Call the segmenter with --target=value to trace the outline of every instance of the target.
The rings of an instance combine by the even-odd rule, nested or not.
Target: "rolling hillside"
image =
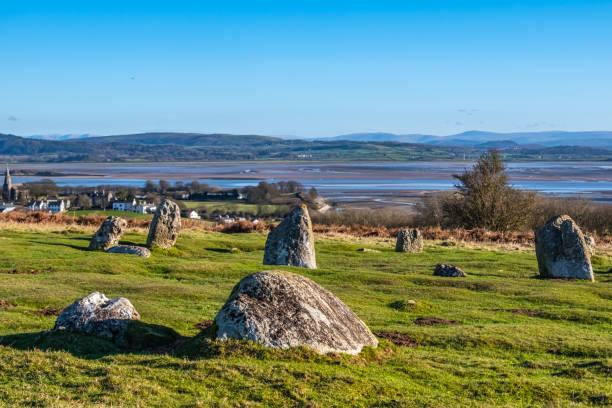
[[[62,140],[43,140],[0,134],[0,161],[11,162],[102,162],[223,161],[230,160],[239,161],[262,160],[369,161],[446,160],[474,159],[489,148],[499,148],[508,160],[612,160],[612,150],[598,147],[584,147],[521,145],[514,141],[506,139],[495,141],[462,143],[462,139],[445,140],[456,145],[442,145],[435,141],[428,143],[408,143],[397,141],[383,141],[389,135],[379,134],[374,141],[360,140],[356,141],[331,139],[323,140],[284,139],[265,136],[185,133],[144,133],[136,134],[94,137]]]

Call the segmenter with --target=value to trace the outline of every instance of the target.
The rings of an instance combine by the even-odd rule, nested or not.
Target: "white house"
[[[113,202],[112,206],[113,210],[120,211],[134,211],[136,206],[137,206],[137,203],[135,199],[134,199],[130,201],[117,201]]]
[[[43,200],[39,201],[34,201],[28,205],[28,208],[33,211],[43,211],[47,209],[47,202]]]
[[[51,200],[47,202],[47,207],[50,212],[54,214],[64,212],[66,209],[66,204],[64,200]]]
[[[193,219],[201,219],[201,216],[196,212],[198,211],[193,210],[189,213],[188,218]]]
[[[144,214],[154,213],[156,210],[156,206],[151,203],[141,202],[135,206],[132,211],[139,213]]]

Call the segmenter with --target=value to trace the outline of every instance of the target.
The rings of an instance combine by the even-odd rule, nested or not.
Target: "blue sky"
[[[584,130],[612,130],[612,2],[545,1],[299,2],[127,2],[4,1],[0,3],[0,133],[29,134],[79,133],[108,134],[149,131],[223,132],[308,137],[331,136],[350,132],[379,131],[407,133],[450,134],[472,129],[497,131]]]

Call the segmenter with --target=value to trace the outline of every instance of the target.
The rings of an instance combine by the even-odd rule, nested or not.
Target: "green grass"
[[[217,201],[189,201],[185,200],[181,202],[189,209],[206,209],[209,213],[217,210],[229,213],[235,213],[239,212],[257,214],[262,210],[265,212],[272,212],[280,207],[285,207],[278,205],[263,205],[250,204],[235,200]]]
[[[114,216],[125,218],[151,219],[153,215],[151,214],[142,214],[133,212],[110,210],[70,210],[66,211],[67,216],[68,215],[77,217],[91,215]]]
[[[365,243],[343,238],[319,238],[316,245],[319,270],[281,268],[306,275],[328,289],[350,306],[375,331],[402,332],[419,341],[419,348],[400,347],[383,340],[378,349],[367,349],[358,356],[319,356],[302,348],[284,351],[270,350],[244,342],[216,343],[193,327],[196,323],[213,318],[237,281],[249,273],[269,268],[261,266],[265,235],[184,231],[175,248],[167,252],[155,250],[150,259],[85,251],[90,233],[58,226],[42,230],[3,230],[0,239],[0,271],[39,272],[26,274],[1,273],[0,298],[17,305],[0,310],[0,406],[279,406],[363,406],[391,407],[506,406],[602,406],[612,404],[612,278],[610,257],[600,255],[595,263],[597,283],[574,281],[558,282],[535,279],[537,269],[534,252],[438,246],[428,242],[423,254],[410,255],[393,252],[393,242],[381,240],[365,242],[380,253],[356,252]],[[143,351],[120,349],[107,341],[66,333],[43,333],[53,326],[55,317],[32,314],[43,307],[61,308],[96,289],[110,297],[125,296],[131,300],[147,324],[170,327],[186,338],[187,344],[170,354],[151,354]],[[464,279],[432,277],[433,267],[438,262],[457,264],[470,275]],[[460,322],[451,326],[418,326],[412,322],[418,317],[436,317]],[[123,241],[144,245],[146,231],[124,235]],[[537,317],[489,309],[539,309]],[[241,251],[229,253],[234,246]]]

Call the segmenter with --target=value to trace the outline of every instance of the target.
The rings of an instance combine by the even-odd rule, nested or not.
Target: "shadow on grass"
[[[149,355],[164,354],[195,361],[204,359],[238,357],[261,360],[280,360],[310,362],[322,362],[336,364],[343,362],[381,361],[393,355],[395,347],[391,342],[382,339],[378,348],[365,347],[358,356],[332,353],[325,355],[321,355],[303,346],[286,349],[269,348],[251,341],[230,339],[226,341],[216,340],[216,324],[209,325],[194,337],[183,337],[168,327],[132,321],[125,335],[126,345],[120,346],[110,341],[84,334],[74,333],[63,330],[28,333],[0,336],[0,345],[24,351],[34,350],[67,352],[78,358],[91,360],[113,355],[130,354]],[[151,364],[152,360],[140,362],[142,364]]]
[[[125,333],[124,339],[120,345],[108,340],[84,334],[71,332],[64,330],[48,330],[40,332],[25,333],[0,336],[0,345],[21,350],[64,351],[82,359],[95,359],[114,354],[170,354],[190,340],[190,338],[182,336],[169,327],[145,323],[138,321],[131,321]]]
[[[57,243],[45,241],[28,240],[30,241],[27,241],[33,244],[46,245],[58,246],[67,247],[83,251],[89,251],[88,246],[81,246],[62,243]]]

